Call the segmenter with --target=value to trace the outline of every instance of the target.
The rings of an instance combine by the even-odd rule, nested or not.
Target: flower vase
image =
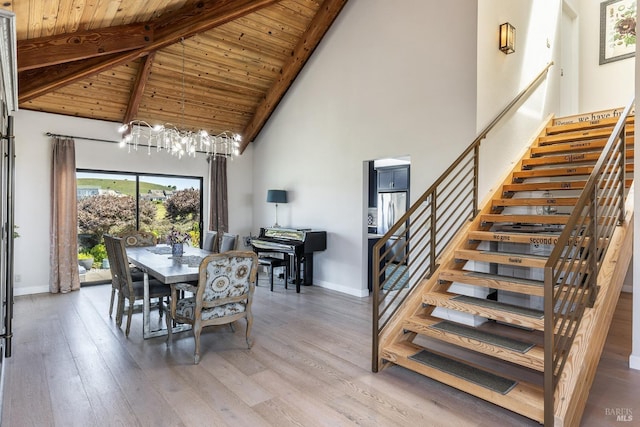
[[[183,243],[176,243],[172,244],[172,255],[175,256],[181,256],[184,254],[184,250]]]

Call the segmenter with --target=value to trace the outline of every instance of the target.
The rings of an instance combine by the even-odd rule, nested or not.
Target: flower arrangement
[[[186,232],[182,232],[178,230],[174,227],[172,227],[167,236],[167,245],[173,245],[179,243],[187,243],[191,240],[190,234]]]

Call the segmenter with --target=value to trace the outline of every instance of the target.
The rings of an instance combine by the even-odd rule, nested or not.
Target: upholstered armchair
[[[166,320],[168,332],[167,346],[171,343],[173,322],[191,325],[195,342],[194,363],[198,365],[200,358],[200,336],[203,328],[214,325],[230,324],[233,330],[232,323],[242,318],[246,319],[246,327],[245,338],[248,348],[252,346],[250,335],[253,319],[251,308],[252,300],[256,282],[258,261],[257,257],[253,252],[243,251],[228,251],[228,252],[209,255],[202,260],[199,269],[199,280],[197,286],[185,283],[171,284],[170,305],[167,310]],[[186,296],[180,298],[181,293]]]

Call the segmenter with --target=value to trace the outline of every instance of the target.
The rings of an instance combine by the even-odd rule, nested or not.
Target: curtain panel
[[[210,180],[209,187],[210,191],[209,198],[210,211],[209,230],[217,231],[219,235],[228,231],[228,210],[227,187],[227,158],[223,156],[212,156],[208,158],[210,170],[209,171]]]
[[[50,280],[49,287],[51,293],[65,293],[80,289],[78,258],[77,221],[77,200],[76,179],[75,144],[73,139],[59,138],[53,138],[51,204],[50,233]]]

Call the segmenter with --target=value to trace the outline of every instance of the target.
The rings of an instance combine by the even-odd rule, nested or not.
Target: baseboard
[[[316,286],[336,291],[350,295],[362,298],[363,297],[368,297],[369,293],[368,289],[356,289],[333,283],[329,282],[319,281],[314,281],[314,286]]]
[[[47,293],[49,292],[49,287],[47,286],[32,286],[30,287],[14,287],[14,288],[13,292],[14,296],[30,295],[32,294]]]
[[[636,370],[640,370],[640,355],[635,355],[631,354],[629,358],[629,367],[632,369]]]
[[[627,293],[633,293],[633,286],[629,284],[624,284],[621,290],[621,291]]]

